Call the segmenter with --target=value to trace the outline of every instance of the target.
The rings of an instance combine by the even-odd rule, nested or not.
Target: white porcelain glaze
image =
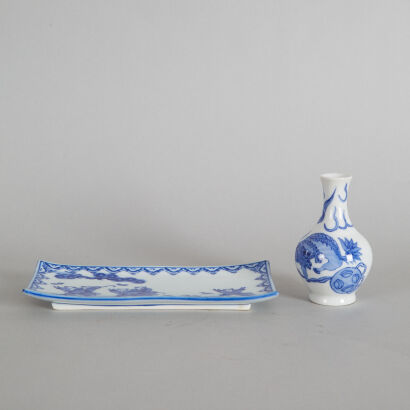
[[[367,240],[359,233],[350,220],[347,204],[351,175],[333,173],[321,175],[324,200],[322,214],[318,221],[309,232],[301,240],[296,248],[295,259],[297,270],[309,288],[309,298],[313,303],[336,306],[352,304],[356,301],[356,291],[367,277],[370,271],[372,263],[372,250]]]
[[[116,305],[109,306],[87,305],[60,303],[52,303],[53,309],[65,311],[98,310],[109,310],[113,311],[120,310],[224,310],[247,311],[251,309],[251,304],[234,304],[200,305],[193,305],[195,304],[187,305],[141,305],[115,306]]]
[[[55,303],[98,306],[167,305],[245,305],[270,299],[278,295],[271,278],[269,262],[263,261],[239,265],[187,267],[159,266],[89,266],[58,264],[44,261],[40,261],[30,285],[24,291],[28,295]],[[58,306],[62,308],[70,306]]]

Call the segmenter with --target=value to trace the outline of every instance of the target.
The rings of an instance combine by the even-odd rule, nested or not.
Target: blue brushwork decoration
[[[95,292],[102,287],[98,286],[59,286],[55,285],[54,287],[59,290],[62,291],[65,296],[69,296],[73,295],[78,296],[80,295],[86,297],[94,296],[98,296],[99,295]]]
[[[323,207],[322,214],[317,223],[321,223],[323,221],[326,214],[326,212],[329,206],[333,200],[333,199],[335,195],[336,190],[335,188],[332,194],[328,199],[324,201]]]
[[[323,233],[314,233],[303,240],[297,245],[295,256],[295,261],[301,266],[296,268],[299,273],[307,282],[314,283],[325,283],[329,281],[330,286],[333,291],[339,294],[348,294],[354,292],[360,285],[364,279],[364,275],[367,268],[365,264],[361,261],[356,267],[346,267],[338,271],[331,276],[309,277],[307,270],[311,270],[319,275],[322,271],[333,271],[341,267],[343,263],[350,263],[356,261],[360,261],[362,254],[357,242],[350,238],[338,238],[345,255],[343,255],[336,241],[328,235]],[[312,262],[321,263],[325,259],[327,260],[319,267],[313,267]]]
[[[301,276],[308,279],[307,269],[312,269],[312,260],[317,263],[323,262],[320,257],[328,259],[320,268],[314,268],[313,271],[318,274],[325,270],[331,271],[339,268],[346,259],[346,257],[341,254],[338,244],[332,237],[324,233],[314,233],[299,243],[296,249],[295,256],[295,260],[300,266],[302,270]]]
[[[348,184],[346,183],[344,187],[345,196],[344,200],[339,194],[338,197],[341,202],[346,202],[348,197],[348,193],[347,190]]]
[[[117,273],[111,272],[107,273],[99,272],[92,272],[92,277],[84,275],[80,273],[76,272],[68,271],[69,272],[56,273],[54,278],[63,279],[76,279],[99,280],[107,280],[115,282],[126,282],[138,284],[145,283],[145,280],[134,278],[136,277],[118,277]]]
[[[273,298],[278,294],[271,279],[269,262],[266,260],[257,262],[237,265],[198,266],[92,266],[57,264],[44,261],[39,261],[35,274],[28,288],[23,291],[29,295],[56,303],[104,305],[117,306],[123,305],[188,304],[196,304],[217,302],[219,304],[248,304]]]
[[[342,269],[337,272],[332,276],[323,276],[319,278],[304,278],[308,282],[325,283],[330,280],[330,286],[334,292],[341,294],[346,294],[354,292],[360,285],[364,279],[364,275],[366,271],[366,265],[361,262],[355,267],[347,267]],[[298,268],[299,274],[300,272]]]
[[[367,277],[372,267],[372,249],[366,238],[358,232],[352,223],[349,215],[347,203],[350,198],[349,186],[352,178],[349,174],[332,172],[321,175],[323,198],[322,213],[318,221],[312,228],[309,233],[302,237],[296,247],[295,255],[296,269],[298,273],[303,279],[309,291],[309,299],[313,302],[318,304],[336,306],[348,305],[356,301],[356,291]]]
[[[128,273],[132,275],[143,272],[151,275],[155,275],[161,272],[165,272],[174,275],[184,272],[194,275],[202,272],[206,272],[214,275],[221,271],[226,271],[234,274],[235,273],[242,269],[248,269],[254,272],[264,274],[267,272],[267,261],[263,261],[239,265],[213,266],[184,267],[162,266],[142,266],[134,267],[120,266],[116,267],[110,266],[97,266],[69,265],[57,264],[44,261],[40,261],[38,269],[39,273],[44,274],[57,272],[66,274],[73,273],[82,271],[91,273],[95,277],[85,277],[92,279],[99,279],[98,273]],[[80,278],[73,276],[66,276],[65,279],[75,279]]]
[[[354,292],[360,285],[364,279],[364,275],[366,271],[366,265],[362,262],[355,267],[347,267],[336,272],[333,276],[330,281],[330,286],[334,292],[341,294],[346,294]]]
[[[109,291],[119,297],[128,297],[147,296],[154,296],[159,294],[159,293],[148,287],[133,287],[135,288],[125,289],[110,288]]]
[[[334,227],[332,228],[327,227],[326,222],[324,225],[324,229],[329,232],[333,232],[339,229],[340,229],[344,230],[348,228],[353,227],[353,225],[347,222],[344,209],[342,212],[343,217],[344,225],[340,225],[336,215],[337,213],[337,209],[338,208],[334,207],[333,215],[333,219],[335,223]]]
[[[247,287],[243,287],[236,289],[232,288],[226,289],[215,289],[213,290],[219,293],[219,296],[253,296],[254,294],[249,292],[245,292],[246,288]]]
[[[353,261],[360,261],[361,259],[362,254],[361,252],[361,248],[359,247],[357,242],[353,241],[353,239],[343,238],[345,239],[339,238],[338,239],[341,244],[344,251],[346,255],[351,255]]]

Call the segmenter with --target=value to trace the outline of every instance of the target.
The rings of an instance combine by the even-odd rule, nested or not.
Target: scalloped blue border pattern
[[[227,271],[231,273],[235,273],[241,269],[248,269],[262,274],[266,274],[268,270],[268,261],[263,261],[239,265],[213,266],[185,267],[157,266],[140,267],[124,266],[95,266],[73,265],[69,265],[57,264],[44,261],[40,261],[36,273],[39,274],[44,274],[58,270],[63,269],[67,271],[75,271],[84,270],[90,272],[98,272],[102,270],[106,270],[112,273],[123,271],[133,274],[141,272],[145,272],[154,275],[163,271],[170,273],[171,275],[175,275],[181,272],[186,272],[193,274],[203,271],[214,274],[222,270]]]

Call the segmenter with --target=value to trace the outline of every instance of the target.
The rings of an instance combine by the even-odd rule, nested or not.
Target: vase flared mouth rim
[[[350,174],[344,173],[325,173],[319,176],[323,180],[351,180],[352,176]]]

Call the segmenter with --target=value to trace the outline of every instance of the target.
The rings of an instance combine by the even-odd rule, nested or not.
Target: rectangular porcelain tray
[[[263,261],[241,265],[219,266],[184,267],[156,266],[140,267],[87,266],[58,264],[44,261],[40,261],[29,286],[23,291],[30,296],[52,302],[55,308],[60,309],[65,307],[56,304],[67,304],[67,310],[73,305],[95,306],[119,306],[178,305],[205,307],[209,305],[245,305],[270,299],[278,295],[271,278],[269,262]]]

